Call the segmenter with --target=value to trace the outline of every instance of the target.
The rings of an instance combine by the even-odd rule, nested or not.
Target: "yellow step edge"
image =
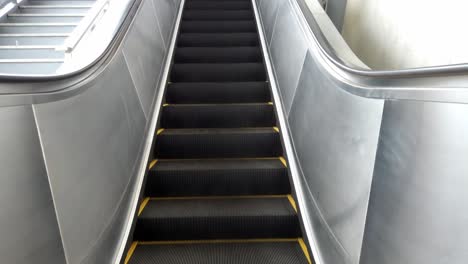
[[[148,198],[147,196],[140,205],[138,213],[138,216],[140,216],[146,206],[150,200],[149,196]]]
[[[138,244],[138,242],[133,242],[131,245],[130,249],[128,251],[125,259],[124,264],[128,264],[128,263],[130,260]]]
[[[154,159],[156,160],[151,161],[148,167],[149,171],[150,170],[155,166],[158,161],[158,159]]]
[[[254,157],[250,158],[189,158],[183,159],[179,158],[175,158],[157,159],[160,161],[208,161],[213,160],[211,161],[222,160],[275,160],[280,158],[282,157]]]
[[[162,128],[157,130],[157,135],[159,135],[166,129]]]
[[[271,102],[250,102],[226,103],[170,103],[172,104],[167,103],[163,104],[163,107],[168,106],[211,106],[216,105],[220,106],[235,105],[273,105],[273,102],[269,101]]]
[[[267,238],[263,239],[232,239],[198,240],[188,240],[166,241],[134,241],[129,249],[125,258],[124,264],[128,264],[136,249],[138,245],[171,245],[194,244],[202,244],[239,243],[275,243],[294,242],[298,242],[309,264],[312,264],[311,258],[306,245],[302,238]]]
[[[290,194],[288,195],[287,196],[287,197],[291,205],[297,214],[298,210],[297,212],[297,206],[295,201],[291,194]]]
[[[274,128],[273,126],[273,130],[279,133],[280,132],[279,128],[275,126]]]
[[[234,196],[226,195],[223,195],[219,196],[191,196],[171,197],[150,197],[149,199],[153,201],[164,200],[179,200],[200,199],[207,200],[214,199],[224,199],[229,198],[238,199],[242,199],[263,198],[285,198],[289,199],[287,195],[242,195]]]
[[[283,165],[287,168],[288,166],[287,167],[287,162],[285,158],[283,157],[279,157],[279,159]]]
[[[307,260],[309,264],[312,264],[312,261],[306,245],[302,238],[298,238],[298,242]]]
[[[208,244],[231,243],[264,243],[297,242],[299,238],[267,238],[263,239],[224,239],[202,240],[186,240],[164,241],[138,241],[138,245],[161,245],[194,244]]]

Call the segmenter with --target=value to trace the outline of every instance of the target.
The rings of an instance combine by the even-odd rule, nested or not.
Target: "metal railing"
[[[71,53],[76,47],[80,42],[86,34],[87,32],[91,31],[95,28],[97,23],[102,16],[106,13],[110,4],[110,0],[100,0],[96,2],[88,13],[79,24],[72,33],[70,37],[66,39],[64,44],[56,49],[67,53]]]

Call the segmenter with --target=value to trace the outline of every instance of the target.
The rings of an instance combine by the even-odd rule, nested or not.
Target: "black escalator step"
[[[198,197],[166,199],[162,198],[150,200],[138,218],[134,239],[140,241],[177,240],[220,239],[278,238],[288,238],[301,236],[297,214],[286,196],[260,197],[231,197]]]
[[[182,104],[166,105],[163,109],[161,120],[161,128],[229,128],[252,127],[272,127],[276,125],[275,115],[273,105],[265,103],[257,103],[253,104]]]
[[[185,10],[183,16],[183,20],[249,20],[254,19],[254,13],[250,10]]]
[[[177,64],[176,62],[173,66],[171,74],[171,82],[224,82],[222,81],[231,82],[254,81],[266,81],[266,73],[263,63],[235,63],[231,64],[223,63],[195,63]]]
[[[277,157],[282,156],[282,146],[280,140],[279,133],[272,128],[244,128],[242,129],[167,129],[158,135],[155,144],[155,157],[163,159],[168,158],[239,158],[262,157]]]
[[[190,1],[186,2],[185,6],[185,10],[250,10],[252,9],[252,5],[250,2],[246,1],[228,1],[224,0],[222,1]]]
[[[180,47],[176,49],[174,63],[231,63],[254,62],[262,62],[262,55],[261,50],[257,47]]]
[[[256,26],[254,20],[246,20],[228,21],[230,20],[222,21],[216,21],[215,23],[212,21],[205,21],[196,20],[192,21],[183,21],[181,24],[181,32],[184,33],[228,33],[251,32],[256,32]]]
[[[166,96],[166,102],[171,103],[248,103],[266,102],[271,101],[271,97],[268,85],[266,82],[241,82],[219,83],[199,83],[172,83],[168,85]]]
[[[221,195],[258,195],[287,194],[291,192],[287,170],[279,158],[260,158],[258,159],[198,159],[176,160],[160,160],[154,165],[150,171],[146,185],[145,195],[150,197],[173,196],[198,196]]]
[[[215,264],[227,263],[232,264],[307,264],[309,263],[303,252],[299,243],[295,241],[281,240],[277,242],[273,241],[246,242],[234,242],[196,243],[198,242],[159,244],[148,244],[138,245],[135,250],[133,256],[130,260],[129,264],[152,264],[156,263],[165,264],[190,264],[194,263]]]
[[[258,35],[255,33],[181,33],[178,38],[178,47],[212,47],[216,46],[219,47],[242,46],[258,46],[259,44]]]
[[[215,21],[220,20],[250,20],[254,19],[254,13],[250,10],[185,10],[183,16],[183,21],[199,20],[200,21],[206,20],[210,21],[215,20]]]

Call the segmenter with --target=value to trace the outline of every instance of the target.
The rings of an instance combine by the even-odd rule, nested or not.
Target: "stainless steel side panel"
[[[347,263],[358,263],[362,242],[372,175],[378,139],[383,106],[383,101],[364,98],[352,95],[342,90],[331,80],[327,78],[323,71],[308,53],[303,67],[291,110],[288,116],[290,131],[300,166],[311,196],[315,201],[315,206],[310,207],[310,213],[315,214],[316,220],[322,218],[322,223],[316,227],[322,229],[323,235],[320,242],[329,245],[321,248],[325,257],[331,263],[345,263],[336,261],[333,256],[337,251]]]
[[[300,74],[308,48],[306,40],[297,23],[297,19],[294,14],[291,5],[288,1],[281,1],[276,19],[274,22],[273,35],[270,47],[272,62],[274,65],[276,77],[279,85],[283,101],[282,102],[287,115],[290,110],[292,102],[298,82]]]
[[[265,39],[268,39],[268,29],[272,26],[272,39],[268,49],[282,103],[289,132],[294,148],[294,155],[298,162],[303,186],[306,204],[302,214],[307,214],[314,234],[316,240],[310,242],[319,249],[316,257],[319,263],[337,264],[342,263],[359,263],[367,212],[367,208],[372,179],[384,101],[365,98],[346,92],[346,88],[353,86],[331,75],[330,69],[317,54],[317,49],[307,40],[292,1],[286,0],[278,0],[279,6],[275,20],[271,20],[271,13],[275,12],[275,4],[269,5],[262,1],[256,4],[261,11],[261,19],[265,30]]]
[[[361,261],[362,264],[414,263],[447,264],[458,264],[467,263],[468,255],[468,169],[467,155],[468,151],[468,105],[458,104],[390,101],[385,104],[382,127],[370,200]]]
[[[131,220],[130,214],[133,197],[137,196],[137,170],[141,168],[143,146],[149,126],[163,66],[167,56],[166,42],[172,36],[177,0],[143,0],[141,5],[122,43],[107,66],[89,80],[84,81],[75,87],[77,92],[69,96],[45,95],[57,99],[44,103],[11,107],[0,107],[0,148],[0,202],[0,254],[2,263],[46,263],[50,264],[77,263],[113,263],[118,260],[118,252],[125,240],[125,229]]]
[[[134,172],[134,168],[145,126],[145,117],[125,61],[122,54],[118,54],[107,70],[92,84],[92,88],[79,95],[66,100],[35,106],[46,161],[67,257],[69,263],[79,263],[100,239],[101,234],[113,217]]]
[[[135,30],[130,31],[127,36],[124,44],[123,51],[126,60],[134,83],[137,90],[139,99],[146,117],[148,117],[150,112],[153,101],[160,78],[166,49],[161,33],[153,2],[154,1],[145,1],[142,5],[139,15],[134,22],[134,26]],[[172,25],[169,20],[173,20],[169,16],[168,21],[161,20],[165,17],[159,17],[162,23],[166,24],[168,27]],[[169,10],[164,10],[170,15]],[[167,32],[170,28],[164,30]]]
[[[0,107],[0,124],[1,130],[0,139],[0,254],[2,263],[28,264],[33,263],[65,263],[65,258],[51,192],[50,191],[46,168],[43,161],[41,147],[31,106]]]

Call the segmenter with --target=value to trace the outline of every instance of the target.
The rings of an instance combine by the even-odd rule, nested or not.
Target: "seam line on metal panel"
[[[40,146],[45,169],[47,175],[46,175],[49,186],[50,193],[51,197],[58,229],[61,241],[61,245],[63,250],[64,256],[66,262],[69,263],[67,251],[65,246],[65,242],[64,242],[62,230],[56,205],[55,200],[52,184],[49,175],[50,175],[47,163],[46,154],[45,156],[45,151],[41,135],[40,134],[40,128],[39,123],[37,119],[37,113],[36,115],[35,105],[31,105],[31,107],[35,124],[38,138]]]

